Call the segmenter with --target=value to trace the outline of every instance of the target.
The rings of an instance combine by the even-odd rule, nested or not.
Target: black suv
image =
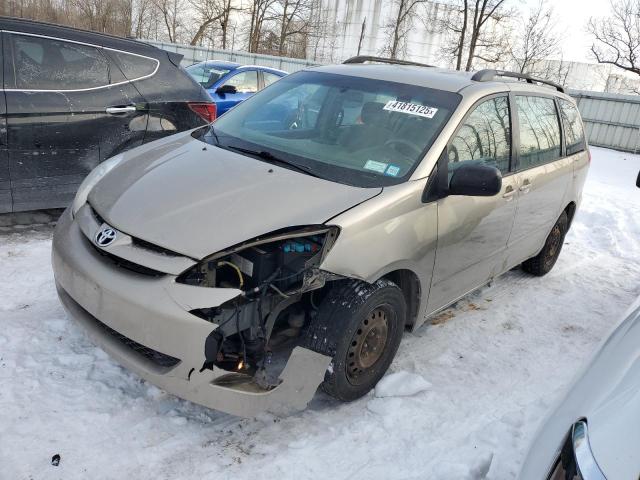
[[[215,119],[215,106],[205,91],[180,66],[180,56],[137,41],[64,27],[25,20],[0,17],[0,40],[1,52],[0,85],[4,88],[0,100],[0,213],[67,206],[70,202],[77,188],[87,173],[102,161],[123,151],[164,136],[202,125]]]

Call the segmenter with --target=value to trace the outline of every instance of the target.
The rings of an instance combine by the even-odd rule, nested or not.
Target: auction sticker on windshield
[[[372,160],[369,160],[365,163],[364,168],[370,170],[380,173],[384,173],[386,169],[388,164],[386,163],[376,161]]]
[[[433,118],[436,113],[437,113],[438,109],[433,107],[411,103],[391,100],[383,107],[384,110],[403,113],[420,116],[427,118]]]

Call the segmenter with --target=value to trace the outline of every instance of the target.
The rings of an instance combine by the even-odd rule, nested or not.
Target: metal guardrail
[[[584,121],[586,133],[591,145],[606,147],[636,153],[640,152],[640,96],[574,90],[567,92],[575,98]],[[309,66],[319,65],[318,63],[308,60],[236,51],[212,49],[201,47],[147,40],[142,40],[148,43],[163,49],[180,54],[184,57],[182,62],[184,66],[207,60],[222,60],[277,68],[292,73]]]

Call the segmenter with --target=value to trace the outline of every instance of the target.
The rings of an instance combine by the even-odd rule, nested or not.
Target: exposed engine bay
[[[259,386],[267,389],[277,386],[279,369],[284,365],[278,359],[278,355],[293,348],[305,325],[315,314],[327,281],[343,278],[318,269],[320,263],[337,238],[339,231],[337,227],[318,226],[283,230],[249,241],[208,257],[177,278],[178,282],[201,287],[240,289],[241,295],[217,307],[196,309],[190,313],[218,325],[206,339],[205,352],[206,361],[201,370],[217,367],[233,374],[221,377],[219,382],[242,382],[252,377]]]

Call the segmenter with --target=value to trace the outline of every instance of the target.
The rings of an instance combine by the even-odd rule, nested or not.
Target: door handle
[[[128,105],[130,106],[121,106],[107,107],[105,111],[109,114],[114,115],[134,112],[137,110],[136,106],[132,105]]]
[[[521,192],[525,193],[529,192],[530,188],[531,188],[531,184],[529,180],[530,179],[525,179],[519,189]]]
[[[511,185],[508,185],[505,189],[505,193],[501,196],[508,201],[510,201],[512,200],[515,193],[515,191]]]

